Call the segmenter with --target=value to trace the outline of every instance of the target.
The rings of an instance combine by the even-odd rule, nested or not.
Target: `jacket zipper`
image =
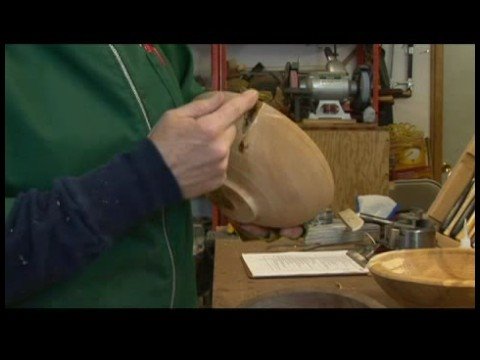
[[[170,303],[170,308],[174,307],[175,296],[176,290],[176,268],[172,249],[170,243],[166,227],[165,215],[165,211],[166,210],[162,209],[162,224],[164,233],[164,237],[165,237],[171,263],[172,269],[172,289]]]
[[[114,55],[132,91],[135,97],[143,115],[149,132],[151,131],[151,126],[148,119],[143,103],[142,103],[135,86],[118,52],[115,47],[111,44],[109,44],[109,46]]]
[[[151,126],[146,113],[143,103],[142,103],[135,86],[121,57],[115,47],[111,44],[108,44],[115,57],[134,95],[141,110],[148,128],[149,132],[151,131]],[[172,289],[170,303],[170,308],[173,308],[175,298],[176,286],[176,268],[172,250],[167,231],[166,232],[165,212],[162,208],[162,225],[171,264],[172,270]]]

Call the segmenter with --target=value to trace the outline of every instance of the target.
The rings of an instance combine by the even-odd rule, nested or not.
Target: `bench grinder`
[[[296,122],[305,119],[352,119],[351,114],[365,122],[374,122],[376,114],[371,105],[371,86],[370,67],[363,65],[357,68],[350,79],[344,65],[336,59],[336,55],[328,46],[324,51],[328,61],[325,71],[300,73],[298,63],[287,63],[284,74],[284,94],[289,98],[290,110]],[[350,111],[346,113],[341,105],[348,101],[350,102]]]

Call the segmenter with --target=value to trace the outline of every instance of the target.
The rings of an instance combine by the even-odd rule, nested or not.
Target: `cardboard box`
[[[431,179],[433,174],[430,164],[428,150],[426,142],[422,135],[420,133],[419,136],[401,139],[392,140],[390,148],[390,180],[413,179]]]
[[[452,170],[450,175],[427,212],[428,217],[433,220],[437,226],[437,230],[438,230],[447,217],[450,211],[461,196],[463,191],[469,184],[471,179],[475,173],[475,137],[473,137],[462,154],[457,163]],[[440,247],[458,247],[460,242],[451,237],[446,236],[437,231],[437,239]]]
[[[417,179],[432,179],[433,176],[431,166],[424,166],[420,167],[412,168],[400,170],[392,170],[390,180],[394,180]]]
[[[410,138],[407,140],[392,140],[390,150],[393,163],[393,167],[395,171],[399,171],[428,166],[428,153],[425,141],[422,135],[416,138]]]

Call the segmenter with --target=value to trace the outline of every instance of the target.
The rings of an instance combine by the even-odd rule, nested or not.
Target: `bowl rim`
[[[338,289],[310,287],[300,286],[302,287],[288,287],[271,290],[259,294],[254,297],[243,300],[237,307],[242,308],[250,308],[258,302],[264,300],[277,297],[302,294],[315,295],[322,293],[328,295],[332,295],[344,297],[354,301],[362,303],[373,309],[383,309],[388,307],[375,298],[367,294],[351,289]],[[360,307],[356,308],[360,310]],[[300,309],[301,307],[296,308]]]
[[[432,253],[442,252],[465,253],[469,253],[475,255],[475,249],[457,248],[430,248],[426,249],[406,249],[389,251],[373,256],[367,265],[367,267],[373,276],[399,281],[427,285],[439,286],[453,288],[475,288],[475,280],[454,280],[455,282],[451,284],[444,284],[445,280],[435,279],[429,279],[418,277],[405,278],[405,275],[395,274],[390,271],[379,263],[379,260],[389,257],[393,257],[400,254],[409,253],[413,251],[417,252]]]

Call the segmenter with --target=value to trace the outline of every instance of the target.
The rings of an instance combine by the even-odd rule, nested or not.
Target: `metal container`
[[[305,239],[305,244],[311,244],[328,245],[349,243],[363,241],[366,232],[376,241],[380,241],[380,236],[381,230],[380,225],[376,224],[366,223],[357,231],[350,231],[347,227],[340,219],[334,219],[330,224],[323,224],[317,221],[315,224],[309,225]]]
[[[432,221],[425,219],[416,220],[415,228],[407,228],[396,225],[386,225],[385,230],[385,237],[389,248],[394,249],[405,249],[428,248],[437,247],[436,234],[436,230]]]

